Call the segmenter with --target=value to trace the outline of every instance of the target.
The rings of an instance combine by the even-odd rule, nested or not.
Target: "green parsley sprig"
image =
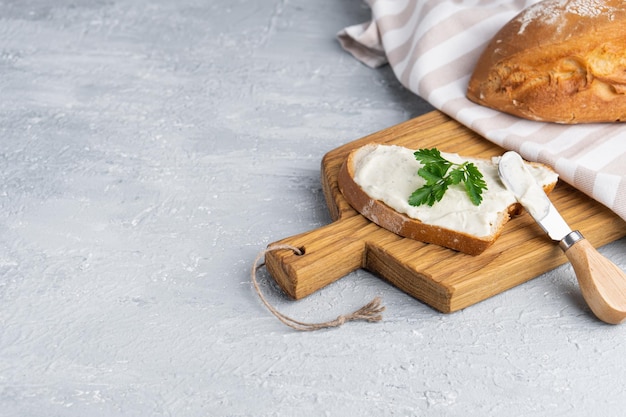
[[[425,185],[413,192],[409,199],[409,204],[413,206],[419,206],[423,204],[427,204],[432,207],[435,202],[441,201],[449,186],[452,185],[463,183],[468,196],[474,205],[480,205],[482,201],[482,192],[488,188],[482,174],[474,164],[468,161],[461,164],[454,163],[443,158],[439,150],[434,149],[420,149],[413,153],[415,157],[424,166],[418,170],[418,174],[426,180]]]

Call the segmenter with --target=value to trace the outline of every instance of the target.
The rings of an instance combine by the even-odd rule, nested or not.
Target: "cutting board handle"
[[[270,244],[268,248],[279,245],[289,245],[299,249],[302,254],[298,254],[293,250],[285,249],[268,251],[265,256],[265,263],[268,270],[274,279],[289,296],[295,299],[300,299],[307,296],[357,269],[363,267],[366,255],[366,239],[379,228],[361,215],[356,215],[345,219],[338,220],[326,226]]]

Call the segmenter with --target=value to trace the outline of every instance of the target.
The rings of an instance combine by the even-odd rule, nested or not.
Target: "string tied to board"
[[[382,312],[386,309],[381,303],[381,297],[376,297],[360,308],[351,313],[340,315],[333,320],[317,323],[312,323],[302,322],[292,318],[280,312],[266,299],[261,290],[257,280],[257,272],[266,262],[259,262],[268,252],[276,250],[291,250],[297,255],[303,255],[303,252],[298,248],[290,245],[278,244],[269,246],[258,254],[254,262],[251,274],[252,282],[256,292],[259,297],[268,310],[284,324],[296,330],[303,331],[312,331],[329,328],[338,327],[348,322],[360,320],[370,322],[378,322],[382,320]]]

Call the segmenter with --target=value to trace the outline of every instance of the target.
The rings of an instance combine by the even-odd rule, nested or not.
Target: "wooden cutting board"
[[[498,240],[481,255],[472,256],[438,246],[400,237],[374,224],[351,208],[339,190],[337,183],[337,175],[341,165],[351,150],[369,143],[395,144],[413,149],[435,147],[444,152],[460,153],[465,156],[489,157],[503,154],[504,150],[439,112],[435,111],[352,142],[331,151],[323,158],[321,170],[322,184],[328,207],[334,222],[324,227],[279,241],[272,244],[287,244],[300,248],[304,253],[298,256],[291,250],[268,251],[265,258],[268,271],[287,294],[299,300],[359,268],[363,268],[383,278],[408,294],[442,312],[452,312],[469,306],[525,282],[567,262],[561,250],[545,234],[526,212],[511,220]],[[626,222],[605,207],[561,181],[550,196],[553,203],[573,229],[578,229],[596,248],[626,236]]]

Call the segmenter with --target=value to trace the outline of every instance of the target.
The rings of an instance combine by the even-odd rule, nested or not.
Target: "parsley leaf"
[[[422,163],[423,167],[418,170],[418,175],[425,179],[425,185],[413,192],[408,201],[411,206],[418,206],[424,204],[431,206],[442,199],[449,186],[463,183],[465,189],[468,196],[474,205],[480,205],[482,201],[482,192],[488,188],[482,174],[474,164],[467,161],[461,164],[457,164],[446,160],[436,148],[432,149],[421,149],[416,151],[414,155],[417,160]]]

